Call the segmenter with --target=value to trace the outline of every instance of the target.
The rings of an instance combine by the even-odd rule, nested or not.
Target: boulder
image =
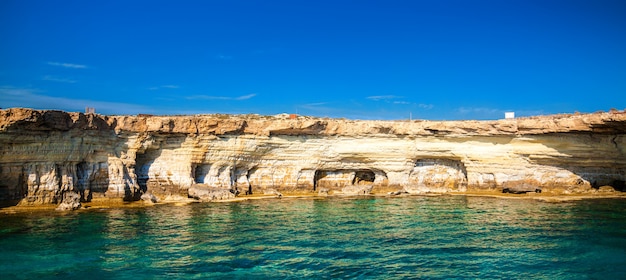
[[[611,186],[600,186],[597,191],[598,192],[604,193],[615,192],[615,188]]]
[[[142,200],[146,202],[152,203],[156,203],[158,202],[158,198],[156,196],[149,192],[145,192],[147,193],[142,194],[140,198]]]
[[[64,192],[62,196],[62,201],[56,209],[56,210],[61,211],[69,211],[79,209],[81,206],[80,200],[81,198],[80,194],[73,192],[67,191],[69,192]]]
[[[225,188],[211,187],[201,184],[193,184],[188,190],[188,196],[195,199],[200,200],[206,201],[215,200],[222,200],[231,199],[235,198],[235,194],[231,192],[231,190]]]

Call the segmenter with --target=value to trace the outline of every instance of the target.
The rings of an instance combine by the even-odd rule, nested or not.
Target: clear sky
[[[505,111],[515,111],[517,116],[581,112],[626,108],[626,1],[476,0],[345,1],[341,0],[225,1],[132,1],[0,0],[0,107],[26,107],[82,111],[88,105],[103,114],[160,114],[255,113],[259,114],[298,113],[304,115],[369,119],[428,119],[438,120],[502,118]]]

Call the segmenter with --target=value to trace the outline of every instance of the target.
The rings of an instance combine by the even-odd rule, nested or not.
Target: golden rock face
[[[187,197],[192,186],[228,189],[239,196],[269,192],[317,194],[321,188],[326,193],[360,193],[364,188],[374,193],[397,191],[416,193],[474,192],[500,190],[504,187],[524,184],[541,187],[544,193],[583,193],[596,191],[593,187],[609,185],[622,189],[626,178],[626,115],[622,112],[549,116],[491,121],[369,121],[279,116],[268,117],[253,115],[137,116],[111,116],[25,109],[0,110],[0,200],[16,200],[33,204],[60,203],[65,192],[79,193],[83,201],[104,197],[135,200],[145,193],[150,193],[160,199]]]

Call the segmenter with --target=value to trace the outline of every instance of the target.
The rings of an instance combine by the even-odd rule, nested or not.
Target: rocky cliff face
[[[66,193],[77,193],[84,202],[96,197],[136,200],[148,192],[161,199],[178,196],[187,196],[191,187],[198,194],[210,189],[227,190],[239,196],[267,192],[298,193],[344,193],[404,191],[411,193],[440,192],[488,191],[521,184],[529,184],[543,188],[544,192],[569,193],[593,191],[594,187],[609,185],[621,190],[626,180],[626,115],[622,112],[551,116],[493,121],[364,121],[299,117],[292,119],[285,115],[270,117],[254,115],[138,116],[116,116],[21,109],[0,110],[0,200],[27,203],[60,203]]]

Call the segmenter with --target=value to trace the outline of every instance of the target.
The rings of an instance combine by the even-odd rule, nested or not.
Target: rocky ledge
[[[468,193],[492,193],[521,186],[541,189],[542,194],[587,194],[623,191],[626,178],[626,113],[619,111],[604,113],[556,115],[491,121],[367,121],[319,118],[289,115],[265,116],[254,115],[134,116],[111,116],[14,108],[0,111],[0,201],[5,205],[28,205],[59,204],[59,209],[73,209],[95,198],[130,201],[143,200],[151,202],[191,198],[206,201],[267,194],[274,196],[291,195],[377,194]]]

